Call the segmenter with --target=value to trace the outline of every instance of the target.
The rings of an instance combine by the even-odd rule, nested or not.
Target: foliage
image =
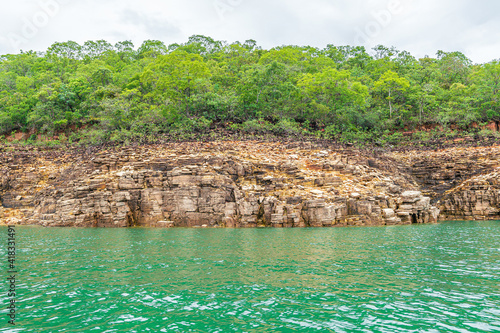
[[[320,137],[347,142],[370,142],[393,143],[407,139],[398,132],[428,124],[434,124],[467,130],[477,123],[500,120],[500,61],[494,61],[484,64],[473,64],[463,53],[438,51],[435,57],[415,58],[407,52],[380,45],[376,46],[371,53],[363,47],[329,45],[323,49],[306,46],[281,46],[265,51],[253,40],[230,43],[195,34],[186,43],[167,45],[157,40],[146,40],[136,49],[131,41],[122,41],[113,45],[103,40],[88,41],[81,45],[73,41],[55,43],[42,53],[32,51],[0,56],[0,134],[7,135],[14,131],[21,131],[60,137],[61,142],[97,143],[106,141],[127,142],[154,139],[164,134],[181,138],[206,132],[218,125],[229,124],[231,129],[251,134],[270,134],[285,136],[313,133]],[[456,135],[444,130],[439,133],[416,132],[412,137],[426,142],[436,135]],[[486,130],[481,135],[491,135]]]
[[[273,128],[272,124],[262,119],[254,119],[246,121],[245,122],[239,125],[240,124],[234,124],[230,127],[235,130],[240,130],[246,133],[255,134],[262,134],[272,132]]]

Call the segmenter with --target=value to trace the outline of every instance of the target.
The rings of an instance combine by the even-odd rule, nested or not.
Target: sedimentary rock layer
[[[500,146],[492,147],[461,147],[422,152],[416,151],[410,151],[389,154],[400,167],[401,171],[412,176],[424,193],[432,198],[431,202],[440,208],[441,213],[439,219],[444,220],[500,220]]]
[[[416,152],[402,154],[386,152],[376,155],[351,149],[338,149],[306,143],[286,144],[258,142],[213,142],[209,143],[183,143],[123,148],[81,150],[75,149],[46,149],[38,151],[33,148],[16,148],[6,147],[0,155],[0,222],[52,226],[109,227],[147,226],[164,227],[182,226],[231,227],[286,227],[407,224],[436,222],[441,208],[441,218],[494,218],[499,213],[498,174],[494,172],[498,155],[496,149],[491,148],[485,159],[476,158],[476,162],[470,162],[465,152],[461,152],[462,162],[455,165],[450,162],[450,154],[427,153],[420,155]],[[474,163],[481,166],[474,172]]]

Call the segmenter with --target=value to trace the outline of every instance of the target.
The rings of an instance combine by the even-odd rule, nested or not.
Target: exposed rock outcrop
[[[4,147],[0,155],[0,223],[39,224],[50,226],[115,227],[142,226],[171,227],[175,226],[238,227],[286,227],[366,225],[386,225],[436,222],[438,218],[442,220],[466,220],[500,219],[500,147],[446,149],[435,151],[380,152],[376,154],[350,149],[335,149],[308,143],[287,144],[254,142],[212,142],[208,143],[187,143],[107,149],[43,149],[20,147]]]
[[[440,218],[444,220],[500,220],[500,170],[494,172],[474,177],[465,181],[455,188],[445,193],[441,206],[443,211]]]
[[[391,153],[390,156],[401,166],[399,170],[412,176],[419,185],[419,187],[424,193],[432,198],[431,202],[441,209],[440,220],[500,220],[500,146],[492,147],[462,147],[422,152],[414,151],[399,153]]]
[[[0,156],[2,174],[0,186],[1,204],[0,219],[3,223],[38,224],[49,226],[114,227],[142,226],[227,227],[314,227],[360,225],[386,225],[436,222],[440,211],[431,205],[431,199],[422,195],[417,185],[408,175],[398,172],[390,160],[373,158],[354,150],[333,150],[307,143],[289,144],[249,142],[215,142],[211,143],[188,143],[93,151],[20,149],[16,151],[5,151]]]

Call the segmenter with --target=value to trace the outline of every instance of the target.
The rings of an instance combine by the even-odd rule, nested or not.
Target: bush
[[[0,112],[0,133],[7,133],[13,130],[15,127],[14,123],[10,116],[8,114]]]
[[[483,129],[479,131],[478,135],[482,137],[491,137],[500,138],[500,133],[495,131],[493,131],[489,129]]]
[[[118,143],[122,143],[129,144],[129,143],[137,140],[140,139],[140,134],[126,129],[119,129],[121,130],[116,130],[111,133],[109,139],[110,141]]]
[[[321,136],[328,139],[333,139],[337,138],[341,135],[341,131],[336,124],[334,124],[327,126],[324,130],[324,131]]]
[[[342,133],[340,137],[340,141],[346,143],[351,143],[355,142],[358,143],[367,143],[373,141],[374,136],[375,132],[361,131],[358,132],[354,131],[347,131]]]
[[[68,120],[66,119],[61,119],[63,120],[58,120],[53,122],[53,127],[57,130],[63,129],[67,126],[68,122]]]
[[[402,133],[400,132],[395,132],[391,134],[386,134],[383,139],[387,142],[393,144],[397,144],[405,140]]]
[[[68,140],[68,141],[70,144],[75,142],[79,142],[81,138],[81,132],[73,132],[69,135]]]
[[[86,131],[82,131],[80,137],[80,143],[85,144],[96,145],[104,142],[108,140],[109,135],[105,131],[101,129],[92,128]]]
[[[175,122],[170,126],[170,130],[175,133],[187,134],[192,133],[201,133],[205,132],[211,127],[212,121],[207,119],[203,116],[198,118],[185,118],[179,122]]]
[[[206,92],[208,93],[193,95],[190,99],[190,113],[205,117],[206,118],[213,121],[222,121],[235,118],[235,112],[238,103],[238,99],[236,95],[230,92],[221,93],[221,94],[213,92]]]
[[[293,120],[285,119],[281,119],[273,128],[273,132],[278,135],[297,135],[301,133],[301,129],[299,124]]]
[[[414,140],[423,141],[425,142],[430,140],[431,139],[431,135],[426,131],[419,131],[412,134],[412,137]]]

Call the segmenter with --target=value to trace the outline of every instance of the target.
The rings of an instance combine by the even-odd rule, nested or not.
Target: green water
[[[432,225],[361,228],[289,229],[72,229],[17,227],[18,291],[17,324],[14,329],[8,325],[6,283],[1,291],[0,332],[334,332],[500,332],[500,222],[456,222]],[[5,246],[0,246],[5,277],[7,263]],[[0,240],[5,245],[7,228],[1,227]]]

